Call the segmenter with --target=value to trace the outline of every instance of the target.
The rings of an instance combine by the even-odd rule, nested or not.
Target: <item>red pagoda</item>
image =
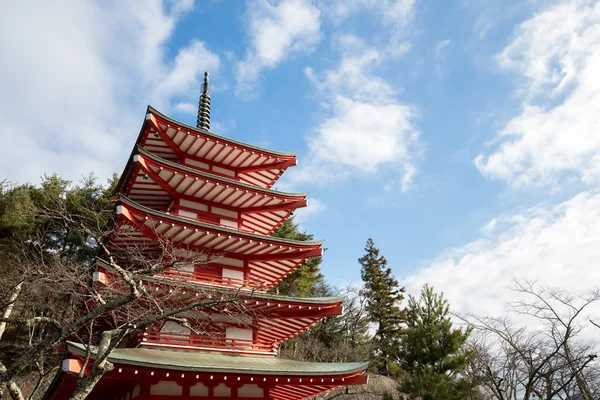
[[[183,284],[197,295],[207,288],[226,294],[235,293],[256,312],[251,318],[243,315],[211,315],[204,336],[170,321],[141,330],[137,336],[112,352],[108,359],[115,367],[100,380],[88,398],[130,400],[205,399],[257,398],[279,400],[300,400],[342,386],[367,383],[366,363],[315,363],[282,359],[277,356],[278,345],[313,325],[322,318],[342,314],[342,297],[298,298],[268,294],[268,290],[308,259],[322,255],[321,241],[295,241],[270,236],[296,209],[307,205],[306,193],[286,193],[270,189],[288,167],[296,165],[296,154],[267,150],[210,133],[210,92],[206,73],[199,106],[197,128],[170,119],[149,106],[134,148],[116,189],[118,228],[106,241],[113,255],[125,257],[128,246],[143,246],[148,250],[165,238],[176,248],[187,249],[207,256],[203,263],[167,271],[148,280],[151,285],[158,286],[166,280]],[[49,400],[65,400],[73,393],[86,351],[86,345],[68,341],[62,369],[45,396]],[[111,282],[110,264],[99,257],[95,279],[99,284]],[[209,254],[222,255],[212,260]]]

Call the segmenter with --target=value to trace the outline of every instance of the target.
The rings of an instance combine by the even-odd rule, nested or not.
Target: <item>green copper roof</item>
[[[306,362],[270,357],[257,357],[226,355],[211,353],[139,348],[116,348],[107,359],[113,363],[174,370],[201,372],[251,374],[297,376],[327,376],[352,374],[366,369],[369,363],[324,363]],[[67,342],[67,348],[69,352],[84,356],[86,348],[83,344],[72,342]],[[92,348],[93,353],[96,348]]]
[[[251,149],[265,153],[271,154],[277,156],[292,157],[296,156],[297,152],[281,152],[263,148],[238,141],[222,136],[213,133],[201,128],[195,127],[182,123],[171,118],[161,113],[149,105],[147,111],[160,117],[160,118],[195,132],[201,133],[205,135],[210,136],[218,140],[221,140],[229,142]]]

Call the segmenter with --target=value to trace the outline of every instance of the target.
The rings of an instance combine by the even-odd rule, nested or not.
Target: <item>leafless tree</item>
[[[38,224],[38,231],[14,245],[16,250],[1,260],[0,297],[0,395],[6,390],[13,399],[33,398],[44,376],[55,371],[60,361],[55,354],[56,349],[67,340],[76,340],[88,345],[88,353],[78,377],[76,390],[70,399],[85,399],[105,373],[113,369],[108,357],[119,344],[132,339],[139,330],[169,321],[173,321],[197,333],[211,313],[238,314],[249,312],[239,300],[240,292],[227,292],[191,284],[172,276],[168,280],[160,278],[168,268],[176,271],[185,265],[206,263],[207,255],[174,247],[167,239],[154,241],[152,248],[142,245],[133,245],[122,248],[119,256],[115,256],[115,248],[107,245],[106,238],[112,235],[119,226],[115,221],[105,224],[112,216],[111,210],[83,210],[79,214],[67,209],[60,198],[42,210],[37,210],[34,217],[52,221],[52,225],[81,232],[86,241],[93,242],[100,251],[110,278],[103,283],[95,279],[93,263],[65,255],[69,249],[46,249],[40,238],[46,234],[44,223]],[[20,375],[35,370],[41,378],[27,394],[18,384]],[[252,296],[252,291],[245,291],[243,296]]]
[[[597,289],[580,295],[573,295],[561,290],[541,287],[527,281],[516,281],[514,289],[517,294],[517,299],[509,305],[509,310],[518,316],[529,318],[533,325],[526,326],[518,324],[508,317],[490,317],[470,316],[466,318],[479,333],[471,344],[478,354],[470,368],[471,373],[476,376],[492,397],[500,400],[572,398],[573,394],[577,393],[585,400],[592,400],[597,398],[595,371],[598,367],[594,344],[580,341],[578,336],[585,327],[584,314],[590,306],[600,302],[600,294]]]
[[[306,332],[287,341],[285,345],[280,348],[280,355],[285,358],[307,361],[324,362],[350,362],[363,361],[369,352],[372,341],[366,329],[368,322],[365,308],[366,302],[365,298],[361,296],[359,288],[351,284],[349,284],[339,290],[336,294],[344,297],[343,306],[343,314],[339,316],[329,317],[319,322],[313,327],[308,328]]]

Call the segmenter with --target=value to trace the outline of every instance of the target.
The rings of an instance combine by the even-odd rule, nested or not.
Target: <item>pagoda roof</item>
[[[185,124],[169,117],[155,109],[155,108],[149,105],[146,112],[153,114],[165,121],[191,131],[198,133],[204,134],[217,140],[224,141],[258,152],[281,157],[295,157],[298,152],[283,152],[264,148],[232,139],[227,137],[216,134],[204,129]]]
[[[272,186],[288,167],[297,165],[296,152],[279,152],[262,148],[214,134],[206,130],[181,123],[170,118],[148,105],[146,117],[139,135],[136,144],[163,158],[183,164],[204,169],[214,174],[230,177],[246,183],[267,188]]]
[[[308,298],[284,296],[245,290],[237,287],[227,288],[212,285],[207,293],[207,286],[193,283],[188,281],[184,278],[174,279],[160,274],[152,276],[134,274],[135,280],[142,280],[158,287],[163,285],[165,294],[175,287],[183,287],[187,296],[197,303],[198,299],[196,292],[205,291],[204,296],[217,296],[221,294],[231,294],[233,290],[239,301],[244,302],[247,312],[257,317],[258,335],[258,341],[263,344],[268,344],[268,351],[272,351],[274,347],[285,340],[294,336],[313,325],[323,318],[342,314],[342,304],[345,296],[317,297]],[[106,260],[97,258],[97,266],[109,272],[115,271]],[[180,345],[182,341],[180,337],[178,345],[170,345],[166,339],[164,344],[159,344],[164,347],[187,348],[199,347],[192,344]],[[145,345],[153,345],[150,341]],[[243,311],[240,315],[244,315]]]
[[[274,309],[277,303],[295,303],[303,305],[329,305],[338,304],[344,301],[345,296],[308,297],[298,297],[288,296],[252,291],[251,294],[246,295],[242,292],[239,293],[240,296],[248,296],[256,300],[273,301],[273,307]],[[109,262],[101,258],[96,258],[97,265],[108,270],[112,270]],[[145,280],[151,281],[159,283],[164,282],[164,278],[160,277],[160,275],[154,277],[146,276],[135,276],[138,278],[142,277]],[[190,288],[197,286],[186,281],[176,281],[175,284],[180,284]],[[217,291],[227,292],[232,289],[216,287],[213,289]],[[238,289],[236,286],[234,290]]]
[[[103,376],[88,397],[90,399],[101,399],[110,398],[116,393],[131,389],[132,384],[145,385],[168,381],[173,381],[190,387],[200,383],[206,386],[229,385],[237,386],[257,384],[268,389],[268,397],[277,400],[302,400],[342,386],[366,384],[369,379],[365,372],[368,364],[363,362],[351,363],[320,363],[298,361],[276,358],[224,355],[196,352],[171,351],[159,349],[129,348],[118,348],[113,350],[107,358],[115,367]],[[67,400],[75,389],[77,382],[77,374],[81,372],[87,349],[85,345],[73,342],[67,342],[66,350],[69,355],[63,362],[61,371],[56,375],[50,388],[46,393],[45,400]],[[135,398],[152,399],[154,395],[140,395]],[[96,348],[91,346],[92,358],[94,360]],[[177,396],[185,399],[190,396]]]
[[[364,371],[369,364],[365,362],[345,363],[322,363],[298,361],[273,357],[260,357],[225,355],[213,353],[197,352],[176,352],[167,350],[138,348],[115,348],[108,357],[108,362],[145,367],[151,367],[169,370],[240,374],[288,376],[335,376],[351,374]],[[67,341],[67,352],[85,357],[87,348],[85,344]],[[91,347],[93,353],[95,353],[95,347]]]
[[[133,166],[128,165],[127,169],[134,169],[118,191],[142,205],[165,211],[176,199],[180,206],[187,205],[189,211],[198,211],[194,203],[198,202],[207,207],[214,207],[237,213],[237,219],[244,225],[240,228],[267,235],[272,233],[289,215],[294,209],[308,205],[305,199],[307,193],[288,193],[255,186],[224,177],[218,176],[166,160],[151,153],[138,146],[134,155],[130,162]]]
[[[321,247],[322,241],[299,241],[245,232],[237,229],[219,226],[161,212],[141,205],[121,195],[118,200],[117,211],[136,231],[122,227],[109,238],[109,245],[115,254],[125,253],[129,245],[144,246],[148,251],[159,246],[155,240],[169,240],[174,247],[217,256],[222,253],[224,257],[242,260],[248,263],[248,272],[252,275],[262,277],[267,287],[272,286],[295,269],[306,259],[321,256],[323,251]]]

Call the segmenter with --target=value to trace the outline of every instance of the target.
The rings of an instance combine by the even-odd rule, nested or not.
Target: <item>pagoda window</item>
[[[209,396],[209,388],[202,383],[200,382],[190,387],[190,396]]]
[[[190,336],[191,330],[178,324],[175,322],[171,321],[167,321],[162,327],[160,331],[162,333],[170,333],[180,335],[186,335]]]
[[[214,397],[231,397],[231,388],[227,387],[225,383],[220,383],[219,385],[214,388],[214,392],[213,393]]]
[[[175,395],[182,396],[182,386],[178,385],[175,381],[159,381],[158,383],[150,387],[150,395],[168,395],[172,396]]]
[[[241,284],[244,280],[244,273],[243,271],[225,268],[223,268],[222,271],[222,277],[237,281],[240,281],[238,282],[233,282],[235,283],[239,283]]]
[[[265,397],[264,396],[264,390],[257,385],[255,384],[245,384],[239,388],[238,389],[238,397],[259,398]]]
[[[242,347],[246,345],[251,348],[253,341],[253,330],[234,327],[226,327],[226,339],[227,343],[232,345],[237,348]]]

